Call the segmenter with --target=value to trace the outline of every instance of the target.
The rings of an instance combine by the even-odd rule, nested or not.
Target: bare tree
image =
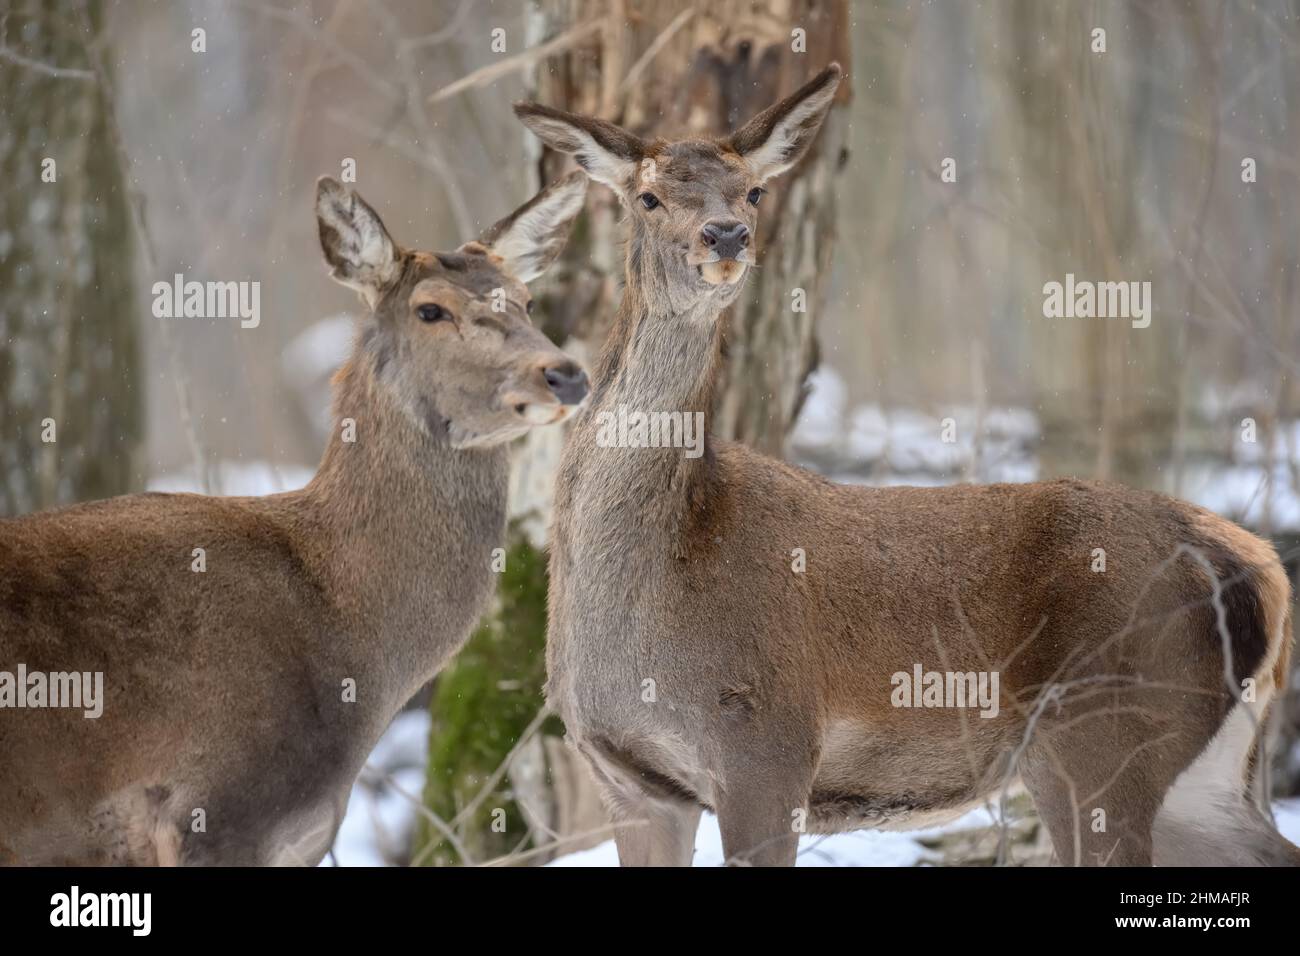
[[[94,30],[102,21],[102,3],[73,0],[28,1],[0,8],[0,95],[4,117],[0,135],[0,174],[7,186],[0,194],[0,339],[0,417],[5,433],[0,445],[0,513],[22,513],[48,506],[121,493],[138,483],[136,455],[143,435],[130,214],[122,169],[112,143],[103,91],[87,58],[83,6]]]

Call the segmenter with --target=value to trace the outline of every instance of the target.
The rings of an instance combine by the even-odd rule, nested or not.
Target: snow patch
[[[424,787],[430,717],[425,709],[401,712],[394,720],[370,754],[366,767],[352,788],[346,812],[334,843],[332,862],[328,855],[320,865],[388,867],[405,861],[419,816],[415,803],[421,799]]]
[[[263,496],[301,488],[309,482],[315,473],[314,469],[291,465],[275,465],[263,460],[240,461],[236,460],[223,460],[216,465],[216,489],[222,496]],[[202,488],[191,472],[160,475],[150,478],[147,483],[147,490],[157,492],[180,493],[202,493]]]
[[[939,855],[921,844],[919,840],[959,831],[994,826],[995,818],[982,806],[942,826],[910,831],[861,830],[831,835],[808,835],[800,838],[796,867],[813,867],[912,866],[940,861]],[[724,862],[720,832],[716,816],[707,812],[702,817],[696,840],[696,849],[693,867],[721,867]],[[610,840],[593,848],[564,856],[550,862],[548,866],[619,866],[614,840]]]

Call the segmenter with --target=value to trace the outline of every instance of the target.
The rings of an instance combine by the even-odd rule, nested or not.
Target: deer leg
[[[1153,826],[1163,801],[1180,774],[1214,734],[1212,720],[1192,706],[1168,702],[1159,707],[1155,693],[1121,695],[1109,703],[1067,713],[1061,727],[1042,726],[1019,763],[1022,778],[1048,831],[1058,860],[1066,866],[1150,866],[1153,862]]]
[[[724,773],[724,783],[717,795],[717,812],[727,865],[756,866],[793,866],[797,855],[798,839],[807,811],[814,773],[813,761],[795,763],[743,759]]]
[[[1193,759],[1202,730],[1189,721],[1165,691],[1138,692],[1122,686],[1103,694],[1077,691],[1073,699],[1064,694],[1062,706],[1036,727],[1033,739],[1019,762],[1020,775],[1050,836],[1056,860],[1066,866],[1151,866],[1153,861],[1152,827],[1164,795],[1181,769]],[[1172,715],[1159,705],[1168,702]]]
[[[629,798],[625,795],[617,804],[615,840],[621,867],[653,866],[682,867],[691,865],[695,847],[695,839],[702,810],[699,805],[681,801],[662,801],[646,796]]]
[[[621,866],[690,866],[694,855],[695,836],[703,807],[689,791],[640,762],[634,751],[616,746],[606,738],[597,737],[577,746],[599,787],[606,812],[615,828],[615,839]]]
[[[1032,747],[1020,764],[1022,778],[1033,799],[1038,815],[1048,830],[1057,861],[1066,866],[1149,866],[1152,862],[1151,826],[1159,806],[1159,797],[1144,792],[1146,788],[1134,779],[1136,772],[1122,773],[1110,788],[1098,795],[1106,781],[1073,762],[1047,756]]]

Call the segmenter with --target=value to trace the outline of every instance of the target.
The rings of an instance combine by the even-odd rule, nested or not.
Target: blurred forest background
[[[849,75],[813,155],[774,186],[761,214],[760,269],[732,315],[726,385],[713,428],[846,481],[936,483],[1076,476],[1108,477],[1192,498],[1273,538],[1294,573],[1300,549],[1300,122],[1300,4],[1291,0],[711,0],[171,0],[0,0],[0,515],[143,489],[265,494],[306,483],[325,443],[329,377],[349,348],[355,299],[325,276],[311,205],[315,178],[355,163],[357,187],[404,245],[448,251],[513,208],[572,161],[543,151],[510,112],[525,97],[615,120],[642,134],[727,131],[838,58]],[[561,432],[526,439],[514,481],[512,549],[497,606],[457,660],[393,727],[357,787],[337,852],[341,862],[535,863],[609,838],[589,784],[560,743],[562,727],[540,710],[547,503]],[[538,285],[538,324],[575,354],[592,356],[616,304],[621,260],[617,203],[598,185],[563,263]],[[188,279],[261,282],[261,322],[154,318],[149,287],[179,272]],[[1070,275],[1096,281],[1150,281],[1153,321],[1044,318],[1043,285]],[[1294,692],[1280,718],[1274,785],[1280,795],[1300,793],[1300,700]],[[809,291],[807,314],[788,309],[794,287]],[[57,444],[40,441],[46,417],[59,423]],[[45,159],[56,160],[57,182],[42,180]]]

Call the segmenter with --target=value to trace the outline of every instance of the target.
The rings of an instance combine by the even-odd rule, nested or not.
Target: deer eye
[[[534,300],[529,300],[526,304],[526,313],[531,315],[534,310]]]
[[[760,187],[755,187],[747,194],[747,201],[754,206],[758,206],[762,196],[767,191]]]
[[[420,320],[427,323],[432,323],[452,320],[453,317],[451,313],[440,305],[431,303],[426,303],[421,305],[417,309],[417,315]]]
[[[644,192],[638,197],[644,207],[648,210],[652,210],[661,205],[660,200],[653,194],[649,192]]]

